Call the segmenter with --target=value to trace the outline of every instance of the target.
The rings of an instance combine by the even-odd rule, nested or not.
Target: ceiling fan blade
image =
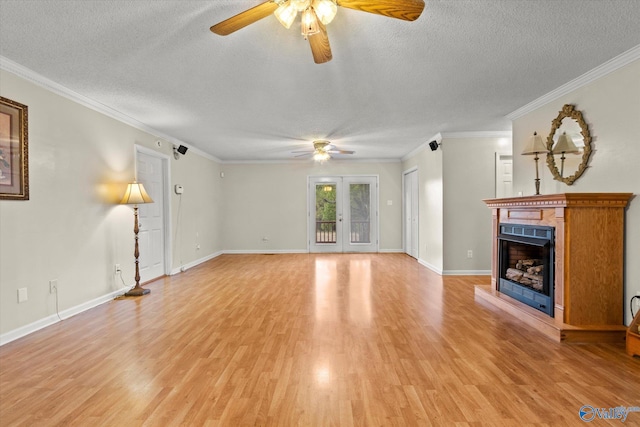
[[[330,150],[326,152],[332,154],[354,154],[355,152],[356,151],[342,150]]]
[[[312,152],[307,152],[309,153],[301,154],[294,156],[295,158],[308,156],[314,153]]]
[[[220,35],[228,35],[272,14],[278,7],[278,5],[272,1],[267,1],[238,14],[230,18],[212,26],[210,29],[213,33]]]
[[[292,151],[291,153],[295,154],[298,153],[303,153],[310,154],[314,152],[314,151],[305,150],[303,150],[298,151]]]
[[[425,6],[424,0],[338,0],[337,4],[343,7],[385,16],[408,21],[413,21],[419,18]]]
[[[327,32],[325,25],[318,21],[320,31],[319,32],[308,37],[315,63],[318,64],[329,62],[332,58],[332,54]]]

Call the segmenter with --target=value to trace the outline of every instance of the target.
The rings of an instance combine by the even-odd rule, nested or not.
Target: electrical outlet
[[[118,274],[122,272],[120,264],[115,264],[114,268],[115,274]]]
[[[467,253],[467,258],[469,259],[473,258],[473,252],[472,250],[468,250]]]
[[[200,248],[201,248],[199,244],[196,245],[196,250],[200,250]]]
[[[18,298],[18,303],[26,302],[28,299],[28,297],[27,288],[20,288],[17,290]]]
[[[262,241],[263,243],[267,243],[269,240],[270,239],[266,236],[264,236],[263,238],[262,236]]]
[[[58,282],[57,279],[55,279],[49,281],[49,289],[51,294],[56,293],[57,293],[58,286]]]

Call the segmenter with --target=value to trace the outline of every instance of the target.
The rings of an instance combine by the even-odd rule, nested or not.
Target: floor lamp
[[[135,287],[126,293],[125,296],[140,296],[150,293],[149,289],[142,288],[140,285],[139,260],[139,253],[138,234],[139,230],[138,215],[138,204],[153,203],[153,201],[146,191],[141,183],[134,182],[128,184],[126,191],[123,198],[120,203],[123,204],[132,204],[134,211],[134,223],[135,245],[134,255],[135,259]]]
[[[538,168],[538,161],[539,159],[538,154],[545,153],[549,151],[541,137],[535,132],[529,140],[521,155],[535,155],[536,175],[535,181],[536,195],[540,195],[540,182]]]

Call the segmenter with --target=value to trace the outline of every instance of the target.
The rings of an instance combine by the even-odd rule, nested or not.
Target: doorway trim
[[[513,161],[513,154],[509,152],[495,152],[495,170],[494,197],[498,198],[507,197],[513,197],[513,187],[511,187],[510,194],[502,194],[502,190],[499,190],[499,186],[501,183],[501,179],[500,175],[505,161]],[[512,173],[512,180],[513,178],[513,171]],[[513,162],[511,167],[513,168]],[[513,180],[511,184],[513,186]]]
[[[412,173],[417,173],[418,183],[419,186],[419,169],[417,165],[404,171],[402,175],[402,244],[404,254],[409,254],[407,246],[406,236],[407,230],[406,218],[407,212],[405,212],[406,207],[406,203],[405,196],[406,198],[405,187],[405,180],[407,176]],[[416,239],[418,252],[415,258],[419,260],[419,251],[420,247],[419,234],[420,224],[419,217],[420,211],[419,207],[420,193],[418,188],[417,194],[418,196],[416,201],[418,204],[418,220],[415,233],[416,235],[411,237]]]
[[[134,174],[136,181],[138,178],[138,173],[137,166],[138,154],[141,153],[161,160],[164,192],[163,215],[164,246],[163,250],[164,262],[164,274],[168,276],[172,273],[172,247],[171,212],[171,193],[170,160],[169,156],[152,149],[134,143]]]

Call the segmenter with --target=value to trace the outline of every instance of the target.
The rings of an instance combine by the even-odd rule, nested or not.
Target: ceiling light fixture
[[[313,6],[316,14],[319,20],[325,25],[329,24],[335,17],[337,13],[337,6],[335,0],[316,0]]]
[[[298,12],[302,12],[309,8],[311,5],[311,0],[288,0],[293,3],[298,11]]]
[[[297,15],[297,10],[295,6],[292,1],[287,1],[282,3],[281,3],[274,13],[274,14],[279,21],[286,29],[290,29]]]
[[[313,157],[314,161],[321,162],[322,162],[326,161],[330,159],[330,154],[323,150],[321,150],[317,149],[314,153]]]
[[[318,19],[314,10],[311,6],[303,12],[301,20],[301,32],[305,40],[307,40],[309,36],[319,33],[320,29],[319,28]]]
[[[327,26],[335,17],[337,13],[337,5],[335,0],[284,0],[277,2],[278,6],[274,14],[279,21],[285,28],[290,29],[297,16],[298,12],[301,12],[301,24],[302,34],[306,40],[311,35],[319,33],[320,31],[318,20]]]

